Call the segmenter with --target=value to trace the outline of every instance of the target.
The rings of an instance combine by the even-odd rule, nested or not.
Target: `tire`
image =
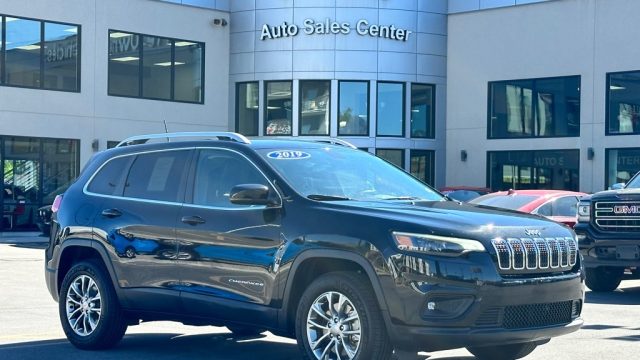
[[[227,328],[228,329],[235,335],[240,337],[244,337],[257,336],[266,331],[262,329],[245,326],[228,325]]]
[[[619,285],[622,279],[624,272],[624,268],[612,267],[604,267],[586,268],[586,284],[593,292],[607,292],[614,291]]]
[[[388,360],[391,356],[393,348],[387,334],[376,296],[370,286],[369,279],[360,274],[348,272],[332,272],[321,276],[311,283],[304,292],[298,305],[296,317],[296,336],[304,359],[324,359],[324,353],[329,354],[329,359],[336,359],[336,349],[340,354],[340,358],[344,360]],[[317,342],[314,349],[310,343]],[[342,303],[337,312],[335,307]]]
[[[513,360],[522,358],[530,354],[538,346],[534,343],[520,343],[516,344],[482,347],[468,347],[467,350],[475,356],[479,360]]]
[[[59,315],[63,329],[69,341],[78,348],[88,350],[106,349],[114,346],[121,340],[127,330],[127,324],[109,276],[103,265],[93,261],[86,261],[74,265],[65,276],[60,290],[59,309]]]

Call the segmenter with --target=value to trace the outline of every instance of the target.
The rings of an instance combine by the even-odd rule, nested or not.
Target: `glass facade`
[[[300,135],[329,135],[330,107],[331,82],[327,80],[312,80],[308,81],[300,81],[299,84],[300,93],[299,132]]]
[[[404,110],[404,101],[405,83],[383,82],[377,82],[377,136],[383,136],[404,137],[404,121],[405,117]]]
[[[265,113],[265,135],[292,135],[292,81],[270,81],[265,83],[265,92],[266,102]]]
[[[345,136],[367,136],[369,133],[369,81],[339,81],[338,120],[338,135]]]
[[[412,83],[411,88],[411,138],[435,138],[435,87],[432,85]]]
[[[244,83],[236,83],[236,131],[247,136],[259,136],[259,82],[246,82]]]
[[[435,169],[435,152],[430,150],[410,150],[410,173],[415,177],[423,182],[428,184],[434,187]]]
[[[114,30],[109,30],[109,80],[108,91],[109,95],[195,103],[204,103],[204,43],[139,34]]]
[[[37,210],[41,206],[51,204],[56,196],[64,191],[79,174],[79,141],[71,139],[56,139],[4,136],[0,138],[0,159],[4,172],[4,195],[2,199],[3,220],[0,226],[4,230],[36,230]]]
[[[636,173],[640,170],[640,148],[616,148],[614,149],[606,149],[606,168],[605,189],[610,188],[613,184],[620,183],[625,183]]]
[[[1,85],[75,92],[80,92],[80,26],[76,25],[7,16],[0,16],[0,26],[3,30],[0,34],[1,52],[0,59],[2,63],[0,67],[1,72],[0,81]]]
[[[519,138],[542,137],[576,137],[580,135],[580,92],[581,80],[580,76],[535,79],[489,82],[489,91],[488,138]]]
[[[546,189],[579,191],[579,150],[543,150],[541,151],[502,151],[488,152],[487,172],[488,176],[487,185],[494,191],[514,189]]]
[[[404,168],[404,149],[376,149],[375,155],[401,168]]]
[[[640,134],[640,71],[630,71],[632,72],[611,73],[607,74],[607,104],[606,135]]]

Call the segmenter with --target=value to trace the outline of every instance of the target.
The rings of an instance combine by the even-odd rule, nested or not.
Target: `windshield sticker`
[[[268,157],[272,159],[283,160],[291,160],[306,159],[312,156],[308,153],[301,151],[280,150],[278,151],[273,151],[267,154]]]

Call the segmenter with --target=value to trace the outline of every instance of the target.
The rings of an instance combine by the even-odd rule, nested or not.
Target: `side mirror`
[[[259,184],[242,184],[232,187],[229,199],[231,203],[238,205],[258,205],[275,206],[279,205],[278,198],[272,195],[272,193],[267,186]]]
[[[611,190],[619,190],[624,188],[626,184],[627,183],[616,183],[611,186]]]

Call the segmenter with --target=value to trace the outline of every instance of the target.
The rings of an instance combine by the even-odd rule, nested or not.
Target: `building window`
[[[299,81],[300,97],[300,111],[299,116],[300,126],[299,135],[329,135],[329,125],[331,82],[322,80]]]
[[[610,188],[613,184],[620,183],[627,183],[631,177],[640,170],[640,148],[619,148],[617,149],[606,149],[606,168],[607,170],[605,182],[605,188]]]
[[[376,149],[375,154],[379,157],[399,167],[400,168],[404,169],[404,149]]]
[[[435,85],[419,84],[411,84],[411,137],[416,138],[435,138]]]
[[[204,100],[204,43],[111,30],[109,30],[109,76],[108,95],[194,103],[202,104]]]
[[[606,135],[635,134],[640,134],[640,71],[612,73],[607,74],[607,126]]]
[[[266,99],[265,104],[265,135],[292,135],[292,81],[270,81],[265,83],[266,90],[265,95]]]
[[[545,150],[543,151],[503,151],[489,152],[487,165],[488,185],[494,191],[514,189],[549,189],[579,191],[579,150]]]
[[[435,152],[428,150],[410,150],[410,171],[412,175],[423,182],[432,186],[434,186],[435,160]]]
[[[2,65],[1,69],[1,81],[3,85],[62,91],[80,92],[80,26],[76,25],[6,16],[0,16],[0,26],[5,30],[0,32],[0,45]]]
[[[259,108],[259,83],[257,82],[236,83],[236,130],[237,132],[247,136],[258,136]]]
[[[405,121],[404,102],[405,87],[404,83],[382,82],[378,82],[377,87],[377,136],[387,136],[404,137],[404,125]]]
[[[580,76],[489,82],[488,138],[495,138],[565,137],[576,137],[580,135],[580,92],[581,80]]]
[[[369,81],[339,81],[338,120],[338,136],[369,136]]]

